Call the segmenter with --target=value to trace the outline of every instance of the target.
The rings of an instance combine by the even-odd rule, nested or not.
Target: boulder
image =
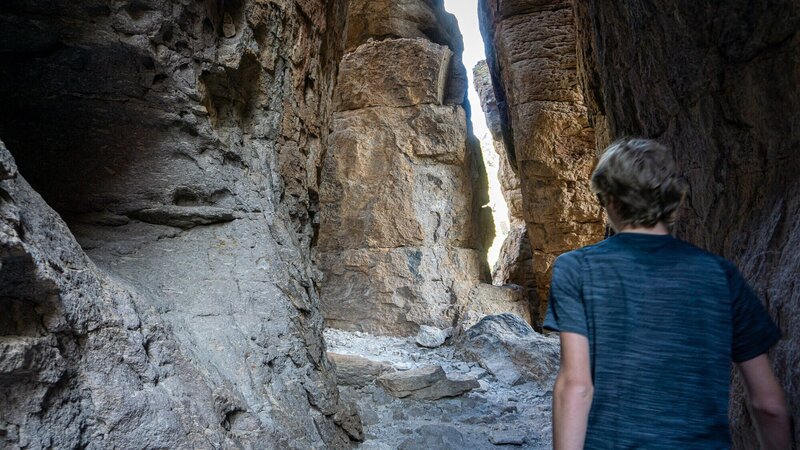
[[[447,338],[452,335],[452,328],[442,329],[425,325],[421,325],[418,333],[415,339],[416,344],[422,347],[431,348],[435,348],[444,344]]]
[[[502,382],[511,385],[515,385],[527,382],[535,382],[544,387],[550,384],[557,372],[560,352],[559,342],[556,336],[545,336],[534,331],[531,326],[514,314],[505,314],[486,316],[460,336],[455,343],[457,354],[468,360],[476,362]]]

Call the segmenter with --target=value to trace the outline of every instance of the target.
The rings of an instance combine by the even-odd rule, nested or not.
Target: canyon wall
[[[796,1],[755,2],[744,0],[725,2],[697,2],[686,0],[655,2],[627,0],[614,3],[577,0],[575,4],[577,21],[579,64],[594,129],[605,130],[598,149],[610,139],[629,134],[655,138],[670,146],[691,187],[687,204],[680,213],[677,235],[734,261],[755,288],[785,336],[770,352],[774,367],[786,390],[795,424],[800,423],[800,292],[797,285],[800,272],[800,99],[800,7]],[[758,446],[744,402],[740,383],[736,381],[731,410],[733,435],[736,448],[749,449]],[[800,440],[800,428],[795,427],[795,446]]]
[[[771,353],[774,366],[786,390],[796,423],[800,409],[800,338],[797,325],[800,315],[800,297],[795,286],[800,267],[800,176],[800,157],[797,153],[800,136],[799,48],[800,8],[796,2],[693,2],[679,0],[657,4],[634,0],[612,3],[590,0],[525,2],[486,0],[479,6],[497,107],[504,147],[519,171],[523,202],[534,252],[534,269],[544,283],[548,257],[541,258],[542,247],[564,252],[600,237],[601,227],[588,203],[593,201],[586,188],[592,157],[614,139],[626,135],[650,136],[670,146],[692,189],[675,228],[679,236],[734,261],[754,286],[785,335]],[[731,412],[733,436],[737,448],[755,448],[757,444],[738,379],[734,379]],[[536,198],[560,204],[588,232],[559,250],[549,219],[571,216],[555,214]],[[570,192],[574,196],[565,198],[552,190],[565,177],[578,183],[560,193]],[[571,160],[553,142],[565,142],[574,150]],[[588,125],[579,117],[588,114]]]
[[[491,217],[489,208],[482,208],[489,200],[480,148],[471,131],[466,100],[467,78],[461,59],[462,39],[454,17],[445,11],[441,0],[415,0],[395,1],[351,0],[348,13],[347,48],[341,63],[335,97],[335,111],[321,175],[319,237],[317,243],[317,261],[325,276],[321,292],[323,311],[328,325],[337,328],[385,334],[407,335],[416,333],[421,324],[443,328],[454,326],[469,300],[471,290],[489,277],[484,252],[490,241]]]
[[[538,328],[544,317],[552,264],[557,256],[566,251],[596,242],[603,237],[604,224],[599,206],[589,189],[589,178],[595,162],[595,135],[589,121],[578,81],[573,14],[569,0],[525,2],[509,0],[483,0],[478,3],[481,28],[487,50],[487,61],[494,89],[503,140],[509,160],[519,174],[522,202],[522,216],[525,220],[532,253],[532,269],[536,293],[533,303],[533,322]]]
[[[0,134],[14,157],[0,147],[0,392],[0,441],[5,448],[145,447],[149,448],[224,447],[299,448],[344,448],[360,436],[358,417],[338,400],[335,377],[322,344],[322,320],[310,250],[317,220],[318,170],[328,137],[333,86],[344,43],[345,2],[313,0],[138,1],[11,1],[0,4]]]

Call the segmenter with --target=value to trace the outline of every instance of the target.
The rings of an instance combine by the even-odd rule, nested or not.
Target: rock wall
[[[454,17],[445,12],[441,0],[386,1],[352,0],[348,11],[347,51],[342,60],[335,95],[336,107],[321,176],[319,237],[317,244],[317,259],[325,277],[322,287],[322,303],[327,325],[337,328],[383,334],[414,335],[421,324],[443,328],[454,326],[473,286],[489,277],[483,252],[491,238],[486,231],[491,222],[490,210],[480,207],[489,201],[481,152],[467,120],[466,73],[460,58],[464,47]]]
[[[572,8],[568,0],[525,2],[506,0],[480,0],[479,17],[487,51],[487,60],[495,93],[506,151],[519,176],[522,196],[522,211],[531,245],[534,280],[538,299],[534,300],[534,324],[539,325],[544,317],[552,263],[558,255],[568,250],[593,243],[602,238],[604,227],[600,208],[589,189],[589,178],[595,162],[595,136],[587,118],[587,112],[578,82],[575,46],[576,42]]]
[[[494,285],[515,284],[524,288],[528,298],[535,301],[538,297],[536,290],[536,277],[533,264],[533,255],[525,221],[521,186],[519,176],[508,152],[503,137],[503,122],[494,91],[487,62],[482,60],[473,70],[475,87],[481,101],[481,107],[485,115],[487,124],[493,139],[493,147],[499,158],[498,176],[500,180],[503,195],[508,206],[509,232],[502,245],[499,257],[492,271]]]
[[[657,2],[626,0],[613,4],[592,0],[575,2],[580,66],[594,128],[606,130],[604,141],[628,134],[652,137],[670,146],[691,187],[688,203],[681,213],[677,229],[679,236],[733,260],[756,289],[785,336],[771,352],[774,367],[786,390],[796,425],[800,419],[800,291],[796,286],[800,271],[800,155],[800,89],[800,7],[796,1],[755,2],[742,0],[721,3],[680,0]],[[735,384],[731,416],[735,447],[745,449],[758,447],[739,384]],[[795,427],[795,446],[800,440],[800,428]]]
[[[212,447],[343,448],[360,435],[358,418],[339,402],[334,376],[322,340],[322,323],[310,252],[316,218],[317,171],[328,133],[333,83],[343,50],[345,2],[271,0],[70,2],[11,0],[0,5],[0,134],[17,160],[20,174],[13,176],[11,155],[1,148],[0,243],[0,440],[8,448],[138,447],[157,448]],[[23,180],[22,175],[66,221],[66,225]]]

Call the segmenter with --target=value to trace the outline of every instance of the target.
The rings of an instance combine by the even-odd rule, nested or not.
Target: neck
[[[662,222],[658,222],[655,226],[651,227],[635,226],[625,226],[618,230],[619,233],[639,233],[644,234],[663,235],[670,234],[668,229],[666,225]]]

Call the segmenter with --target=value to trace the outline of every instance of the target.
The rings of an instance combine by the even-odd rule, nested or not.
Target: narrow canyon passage
[[[551,446],[552,389],[559,362],[558,335],[542,330],[553,263],[557,255],[604,239],[606,219],[588,185],[599,151],[626,134],[654,138],[668,145],[692,188],[675,227],[676,236],[735,261],[781,329],[783,338],[770,353],[796,423],[800,409],[800,256],[800,7],[793,1],[668,2],[576,0],[119,0],[5,0],[0,7],[0,448],[545,449]],[[730,418],[734,449],[756,448],[757,440],[739,382],[734,376]]]
[[[333,128],[321,174],[319,239],[315,253],[324,276],[320,286],[321,309],[326,319],[325,341],[336,371],[342,397],[357,404],[365,434],[360,449],[402,449],[492,448],[505,445],[542,450],[550,446],[550,405],[558,358],[558,338],[533,331],[531,301],[537,297],[529,247],[519,242],[528,230],[521,218],[519,182],[502,145],[492,86],[484,61],[474,73],[466,71],[486,57],[478,25],[478,1],[438,2],[382,2],[351,0],[349,7],[346,46],[334,94]],[[503,203],[514,202],[513,218],[505,206],[500,215],[488,207],[490,184]],[[494,236],[499,224],[506,229],[502,240]],[[510,221],[517,231],[506,241]],[[493,134],[487,126],[481,106],[486,110]],[[457,20],[445,8],[454,8]],[[486,259],[492,246],[492,262]]]

